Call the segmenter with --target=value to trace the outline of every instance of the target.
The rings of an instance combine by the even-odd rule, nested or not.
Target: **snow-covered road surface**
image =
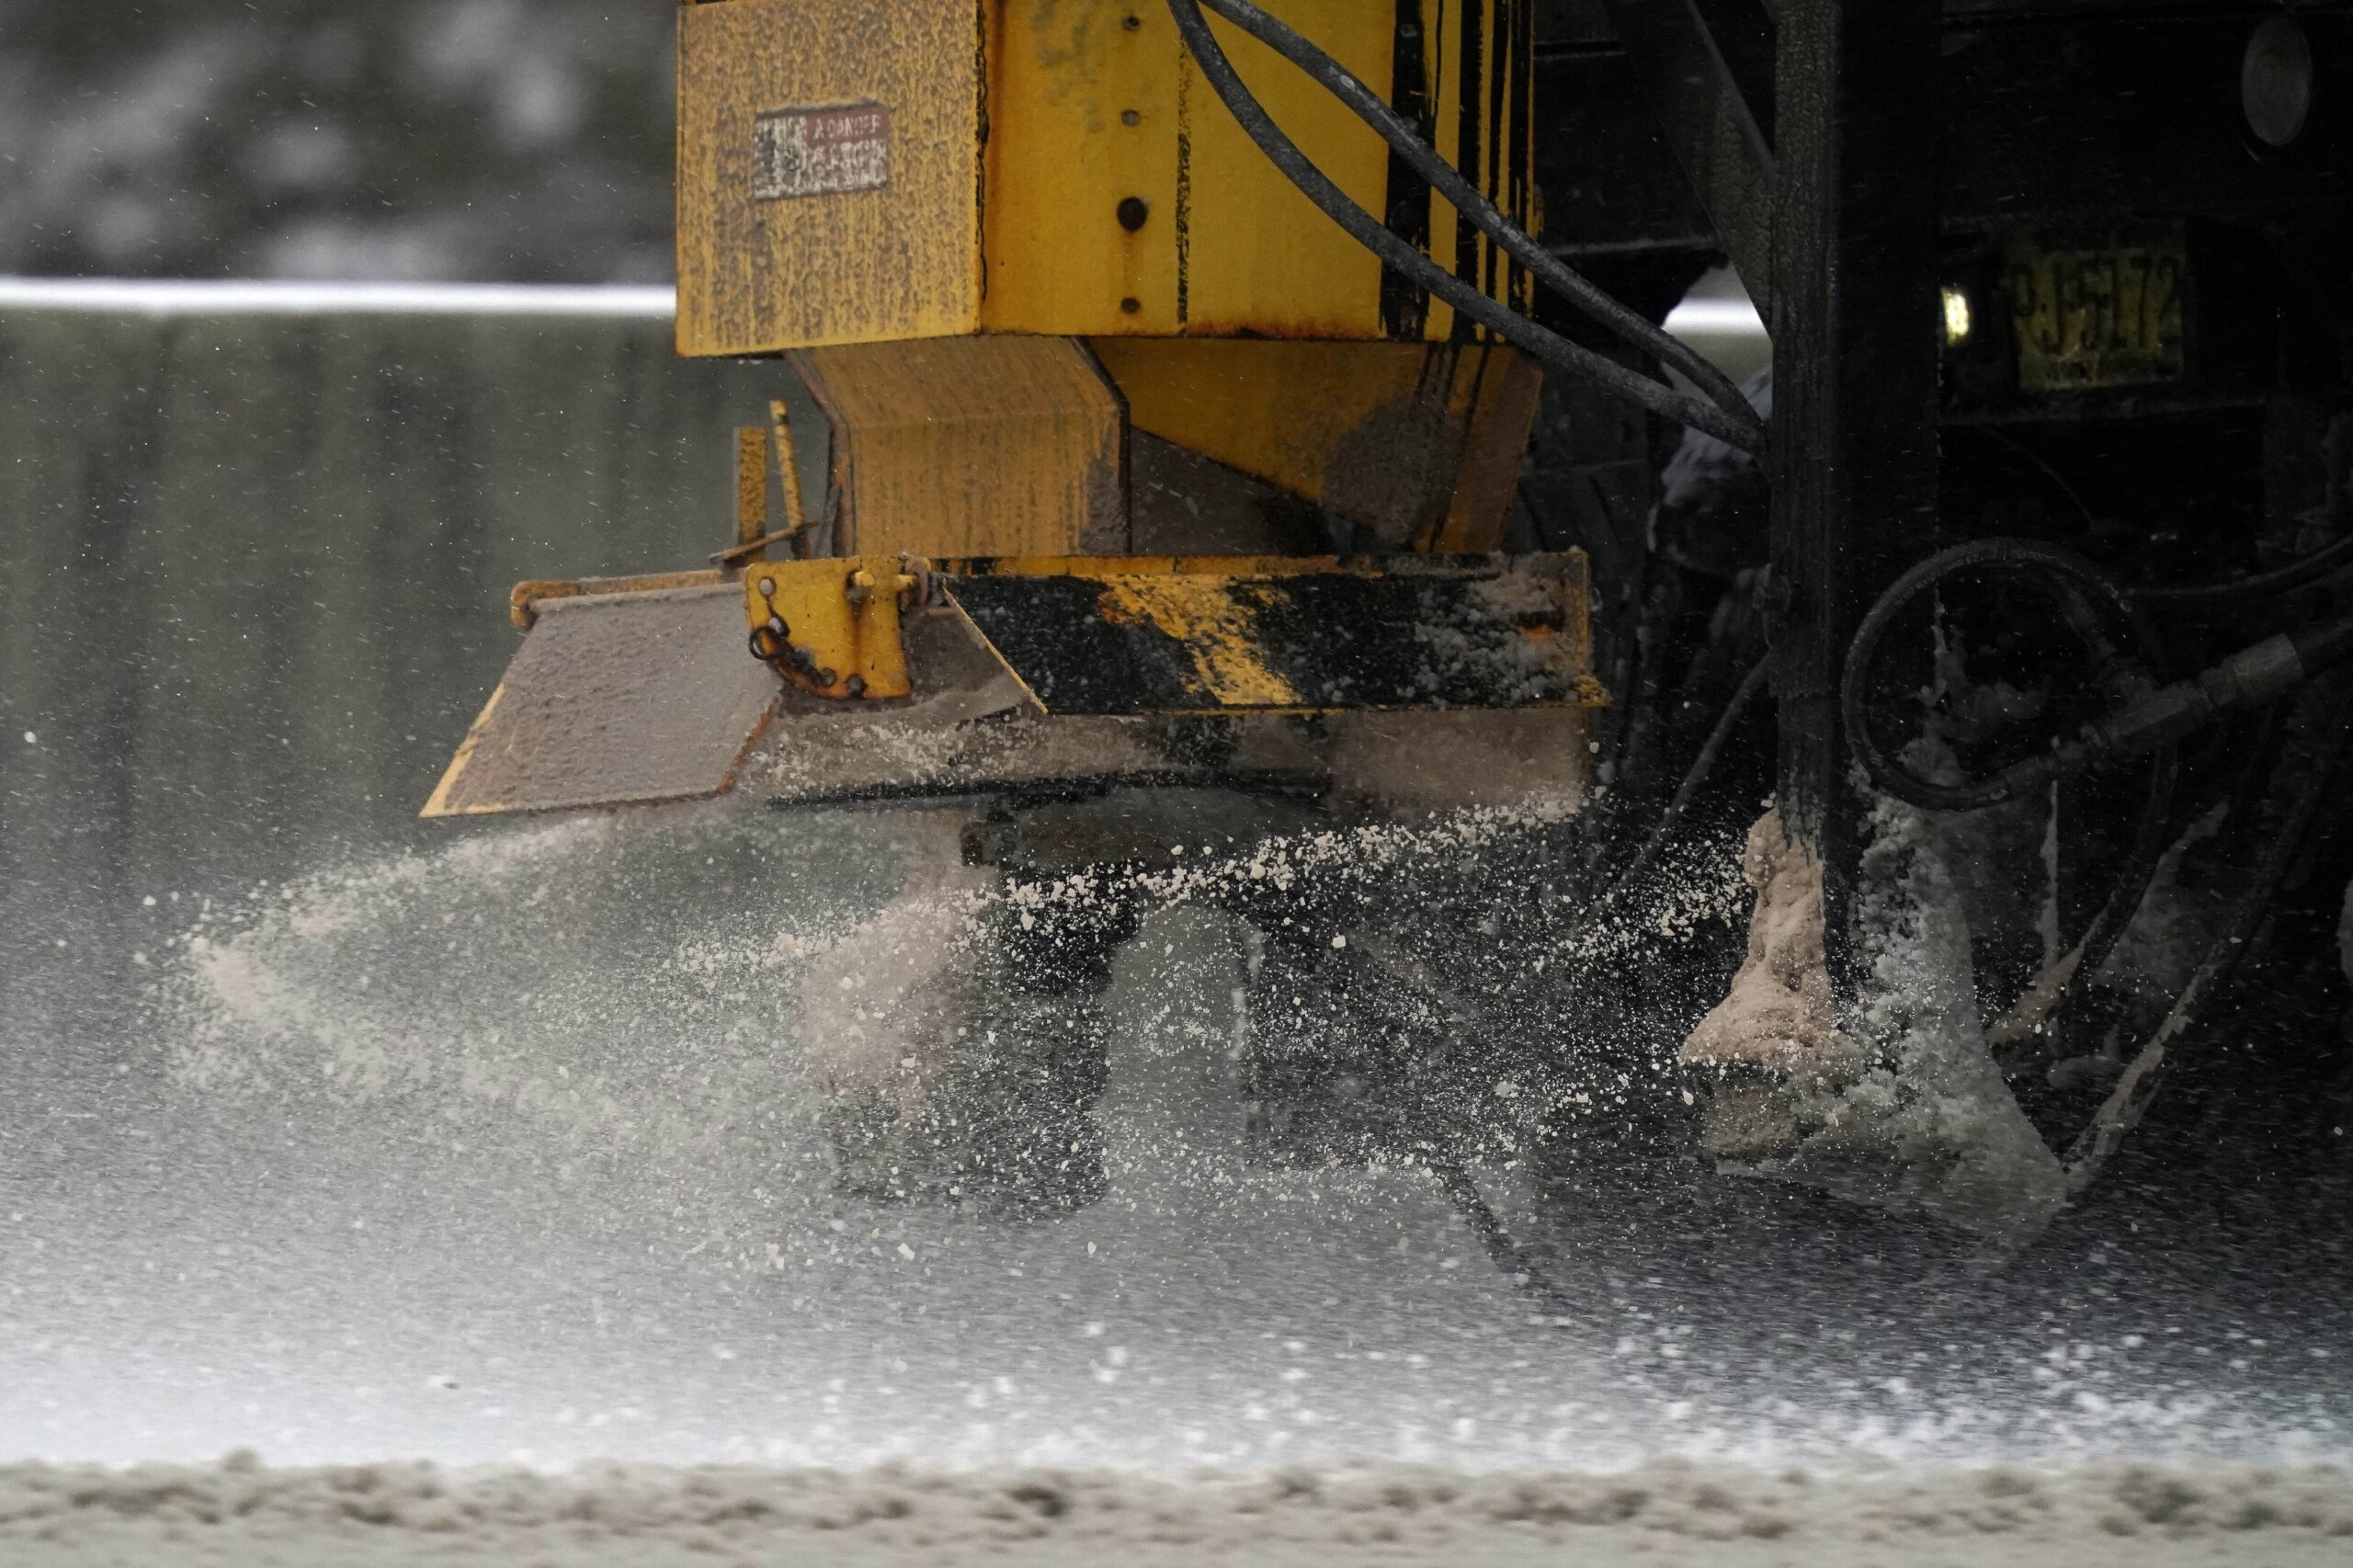
[[[120,1564],[131,1568],[234,1563],[328,1568],[489,1562],[613,1568],[716,1562],[903,1568],[932,1563],[1190,1565],[1444,1562],[1453,1568],[1551,1563],[1917,1568],[2048,1563],[2075,1568],[2178,1568],[2216,1563],[2313,1568],[2353,1562],[2353,1474],[2341,1470],[2181,1471],[2120,1465],[2039,1474],[2015,1469],[1815,1474],[1665,1462],[1616,1473],[1468,1474],[1388,1465],[1168,1479],[1095,1471],[928,1472],[901,1468],[855,1472],[592,1467],[558,1476],[392,1465],[273,1472],[239,1457],[218,1466],[107,1471],[0,1468],[0,1565]]]
[[[1867,1563],[2353,1562],[2348,1322],[2340,1237],[2261,1235],[2233,1215],[2120,1193],[2018,1258],[1896,1248],[1733,1212],[1709,1234],[1653,1233],[1638,1206],[1539,1199],[1511,1170],[1481,1173],[1509,1221],[1558,1244],[1577,1317],[1537,1322],[1419,1170],[1267,1171],[1238,1158],[1232,1092],[1218,1080],[1234,961],[1214,928],[1184,913],[1158,919],[1121,963],[1116,998],[1109,1200],[1072,1217],[1024,1221],[835,1198],[787,1040],[799,939],[838,928],[898,886],[903,826],[682,813],[626,837],[589,824],[502,829],[430,854],[341,867],[200,922],[147,957],[162,989],[94,1030],[137,1026],[112,1054],[67,1040],[43,1088],[0,1113],[0,1563],[877,1562],[1536,1561]]]

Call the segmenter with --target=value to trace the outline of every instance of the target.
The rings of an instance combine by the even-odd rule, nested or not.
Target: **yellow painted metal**
[[[1157,557],[933,562],[925,574],[941,597],[960,610],[1041,709],[1055,714],[1275,712],[1310,713],[1424,708],[1510,709],[1606,706],[1608,696],[1590,674],[1589,581],[1586,557],[1574,551],[1507,557]]]
[[[737,513],[736,543],[712,556],[714,562],[731,571],[767,559],[772,548],[789,545],[795,555],[806,554],[808,521],[801,492],[798,460],[791,438],[788,403],[772,401],[769,426],[739,427],[736,445]],[[783,528],[769,528],[770,449],[773,445],[787,516]]]
[[[1008,0],[995,8],[990,56],[993,132],[988,153],[988,286],[981,322],[984,330],[1167,335],[1243,331],[1319,337],[1379,336],[1380,264],[1311,205],[1251,143],[1192,67],[1165,5],[1111,0]],[[1215,21],[1238,70],[1306,153],[1359,203],[1379,213],[1386,204],[1387,148],[1351,114],[1254,39]],[[1384,0],[1285,0],[1270,7],[1381,89],[1391,80],[1395,8]]]
[[[841,499],[835,548],[844,555],[1063,555],[1118,551],[1128,543],[1120,401],[1083,345],[1066,339],[1003,337],[940,340],[807,350],[793,360],[833,427],[834,483]]]
[[[1442,554],[1489,553],[1504,549],[1507,522],[1532,435],[1542,388],[1542,372],[1532,360],[1511,350],[1495,350],[1477,378],[1445,518],[1432,536],[1415,540],[1415,547]]]
[[[768,533],[768,449],[771,437],[764,427],[745,426],[736,431],[736,547],[746,560],[758,560],[764,547],[760,543]]]
[[[1133,426],[1277,484],[1367,528],[1393,547],[1476,554],[1501,548],[1505,522],[1534,419],[1542,377],[1534,365],[1512,349],[1408,344],[1099,340],[1094,347],[1125,398]]]
[[[570,580],[535,580],[519,583],[510,591],[510,619],[519,629],[529,631],[536,623],[540,606],[548,601],[587,597],[613,596],[717,585],[727,576],[716,568],[606,578]]]
[[[1141,0],[714,0],[681,7],[679,241],[681,352],[712,356],[972,333],[1368,339],[1453,336],[1453,313],[1442,305],[1384,308],[1381,268],[1273,169],[1199,75],[1164,6]],[[1325,47],[1378,91],[1393,91],[1403,27],[1418,28],[1433,140],[1525,224],[1534,223],[1529,6],[1496,0],[1270,0],[1267,7]],[[1392,213],[1389,150],[1323,89],[1247,35],[1212,19],[1238,71],[1288,132],[1364,208]],[[1427,201],[1429,253],[1498,297],[1526,301],[1526,280],[1425,187],[1405,187],[1399,199]],[[795,137],[857,136],[861,158],[801,180],[791,196],[761,195],[763,127],[783,122]],[[872,107],[886,117],[820,121]]]
[[[805,535],[810,524],[803,497],[802,480],[788,403],[780,399],[770,401],[770,424],[786,512],[786,531],[796,538],[796,553],[806,553]]]
[[[1159,574],[1200,574],[1235,577],[1296,575],[1350,571],[1371,574],[1379,569],[1370,558],[1345,559],[1336,556],[1242,555],[1131,555],[1101,557],[983,557],[943,559],[927,563],[932,571],[946,576],[1011,575],[1039,577],[1067,576],[1090,577]]]
[[[950,560],[935,564],[911,555],[756,563],[745,572],[746,612],[760,655],[786,679],[815,695],[838,699],[887,699],[911,695],[912,684],[902,636],[902,611],[930,574],[1099,577],[1116,581],[1120,607],[1136,621],[1199,633],[1203,676],[1218,672],[1212,686],[1236,693],[1236,705],[1283,706],[1296,702],[1295,695],[1266,695],[1281,683],[1251,652],[1225,590],[1233,579],[1307,574],[1353,569],[1372,574],[1369,563],[1347,567],[1335,557],[1051,557]],[[1244,704],[1242,693],[1257,693],[1264,699]]]
[[[906,697],[912,688],[901,631],[903,603],[918,590],[920,579],[899,556],[877,557],[760,562],[745,573],[746,608],[756,652],[784,678],[817,696],[838,699],[881,699]]]
[[[980,10],[973,0],[729,0],[679,7],[678,347],[687,355],[764,354],[789,347],[963,334],[978,324],[981,289],[979,152],[983,139]],[[888,183],[880,188],[768,199],[756,196],[762,115],[777,111],[872,102],[890,110]]]
[[[1472,178],[1480,189],[1520,228],[1533,234],[1541,229],[1534,175],[1533,93],[1534,5],[1418,0],[1418,9],[1432,45],[1427,63],[1437,152]],[[1431,254],[1483,285],[1485,292],[1525,312],[1533,306],[1533,281],[1493,243],[1472,229],[1450,202],[1432,196]],[[1427,335],[1433,341],[1455,338],[1455,312],[1441,301],[1430,302]]]
[[[1075,335],[1124,330],[1178,331],[1180,169],[1173,142],[1180,124],[1179,80],[1168,50],[1175,32],[1163,0],[1005,0],[991,6],[988,58],[992,131],[985,164],[988,233],[986,295],[979,327],[984,330],[1042,330]],[[1141,223],[1131,232],[1120,222],[1120,204],[1132,199]]]
[[[1287,676],[1269,665],[1253,619],[1233,594],[1233,577],[1171,573],[1106,577],[1098,613],[1110,624],[1155,628],[1177,642],[1192,664],[1200,687],[1214,697],[1219,707],[1294,710],[1310,706]]]

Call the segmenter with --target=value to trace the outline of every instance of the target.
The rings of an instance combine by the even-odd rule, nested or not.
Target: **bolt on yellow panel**
[[[1174,30],[1162,0],[1006,0],[993,7],[989,48],[992,135],[987,155],[987,290],[983,317],[992,328],[1080,335],[1131,328],[1171,335],[1176,330],[1178,168],[1170,148],[1178,111],[1177,79],[1170,51]]]
[[[842,699],[882,699],[906,697],[912,689],[902,636],[902,608],[919,585],[916,578],[904,574],[897,556],[757,562],[745,570],[744,591],[754,651],[784,678],[818,696]]]
[[[1165,5],[1155,0],[1003,0],[991,40],[993,132],[988,159],[988,290],[983,321],[992,330],[1165,335],[1232,331],[1324,337],[1379,337],[1380,263],[1318,211],[1252,144],[1193,66]],[[1387,147],[1345,108],[1263,45],[1222,21],[1212,21],[1240,73],[1308,154],[1376,214],[1386,201]],[[1395,17],[1392,0],[1278,0],[1269,8],[1333,52],[1378,91],[1389,90]]]

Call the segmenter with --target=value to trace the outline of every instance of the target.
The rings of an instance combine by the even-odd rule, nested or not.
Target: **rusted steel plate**
[[[540,601],[536,622],[422,814],[445,817],[651,802],[716,795],[729,789],[742,760],[775,712],[781,683],[748,652],[742,589],[726,585]]]
[[[1602,699],[1588,673],[1585,558],[1566,554],[1524,559],[1507,568],[1445,569],[1401,562],[1392,570],[1290,573],[1120,573],[955,576],[945,580],[949,595],[1049,713],[1094,715],[1527,707],[1589,704]]]

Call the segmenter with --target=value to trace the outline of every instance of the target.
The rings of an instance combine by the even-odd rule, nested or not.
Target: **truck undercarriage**
[[[1234,1044],[1254,1153],[1275,1165],[1426,1164],[1506,1271],[1552,1288],[1478,1196],[1482,1164],[1525,1162],[1559,1187],[1721,1169],[2022,1243],[2143,1136],[2164,1160],[2270,1153],[2340,1172],[2349,1089],[2339,926],[2353,857],[2338,802],[2353,564],[2351,6],[2101,0],[1636,0],[994,4],[889,7],[866,0],[702,0],[681,6],[681,349],[776,363],[774,401],[742,434],[736,540],[704,570],[516,590],[525,643],[427,813],[598,808],[732,791],[779,810],[901,812],[937,872],[810,961],[802,1041],[828,1093],[840,1187],[866,1198],[1066,1208],[1102,1194],[1100,988],[1142,917],[1184,903],[1230,921],[1247,964]],[[1741,385],[1660,329],[1701,278],[1731,268],[1768,328],[1772,369]]]

